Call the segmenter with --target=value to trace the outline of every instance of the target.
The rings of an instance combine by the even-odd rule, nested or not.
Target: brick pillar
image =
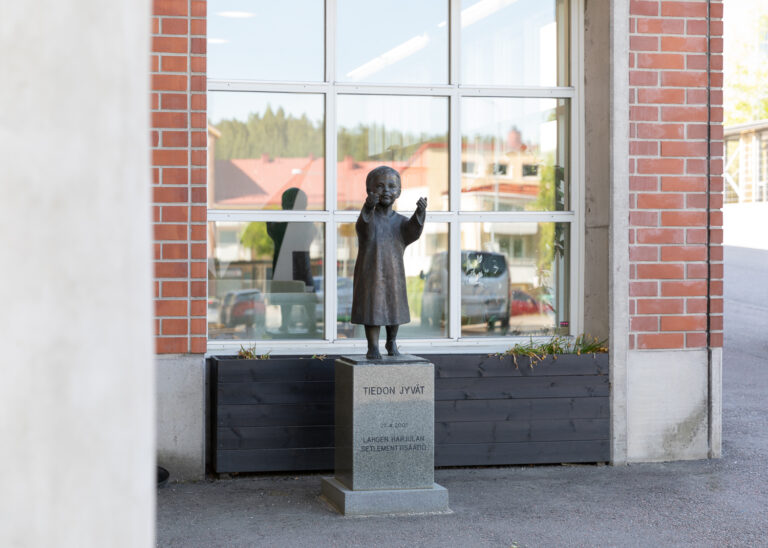
[[[206,231],[206,2],[195,0],[153,0],[151,84],[154,248],[155,296],[156,353],[203,353],[206,349],[207,272]]]
[[[633,0],[630,4],[630,235],[630,349],[693,349],[722,346],[722,191],[723,187],[722,74],[722,3],[718,0],[708,1]]]

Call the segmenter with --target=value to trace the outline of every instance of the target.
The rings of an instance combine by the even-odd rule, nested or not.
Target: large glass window
[[[321,210],[325,208],[324,161],[324,113],[323,96],[319,94],[244,92],[220,92],[209,92],[208,106],[210,159],[208,165],[209,201],[210,207],[220,209],[266,209]],[[286,203],[285,194],[289,188],[302,189],[301,199]]]
[[[569,19],[568,0],[461,0],[461,58],[462,82],[471,85],[525,86],[563,86],[569,84]]]
[[[569,325],[568,288],[568,224],[562,223],[462,223],[461,260],[461,313],[462,335],[469,337],[505,335],[528,335],[559,334]]]
[[[235,348],[247,340],[276,353],[337,353],[364,349],[363,330],[350,322],[357,247],[355,222],[366,196],[365,177],[372,168],[386,164],[401,173],[402,192],[393,209],[410,217],[420,197],[428,198],[427,217],[421,238],[406,248],[404,263],[411,322],[400,327],[399,340],[405,351],[433,348],[507,349],[517,337],[579,332],[579,259],[580,179],[577,134],[581,99],[570,57],[575,48],[571,0],[392,0],[289,0],[273,3],[238,0],[209,0],[208,92],[209,347],[214,350]]]
[[[569,112],[567,99],[478,98],[473,97],[463,100],[461,125],[462,137],[462,165],[468,167],[462,170],[461,209],[480,211],[560,211],[567,209],[568,190]]]
[[[395,0],[379,1],[337,0],[337,82],[364,82],[398,84],[448,84],[448,2],[441,0]]]
[[[398,338],[422,339],[447,337],[448,294],[449,288],[447,255],[448,257],[448,224],[429,222],[425,224],[421,238],[405,249],[404,262],[408,300],[411,322],[400,327]],[[337,248],[337,280],[339,285],[337,314],[338,319],[337,330],[339,337],[365,339],[362,326],[349,324],[349,311],[351,311],[351,291],[358,246],[354,223],[342,223],[338,225]],[[343,288],[349,287],[350,293],[346,292]]]
[[[401,174],[402,194],[393,208],[399,211],[413,210],[419,197],[427,196],[430,210],[448,210],[448,128],[449,122],[448,99],[444,97],[361,95],[344,94],[337,97],[337,208],[360,210],[366,197],[364,182],[367,172],[380,165],[386,165],[397,170]]]
[[[208,271],[208,323],[210,339],[264,340],[269,339],[317,339],[323,336],[324,307],[323,288],[324,227],[322,223],[273,221],[263,222],[209,222],[209,242],[212,248]],[[286,192],[301,200],[301,190],[293,189]]]

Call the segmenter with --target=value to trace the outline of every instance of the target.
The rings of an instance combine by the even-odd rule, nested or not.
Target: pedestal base
[[[349,516],[362,516],[385,515],[443,514],[452,513],[448,505],[448,490],[434,482],[433,488],[417,489],[370,490],[351,490],[347,488],[333,477],[323,477],[321,485],[321,496],[342,515]]]

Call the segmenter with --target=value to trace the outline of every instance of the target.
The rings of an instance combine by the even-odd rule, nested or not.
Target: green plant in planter
[[[557,336],[545,342],[534,342],[532,338],[528,343],[518,343],[503,352],[494,354],[500,359],[505,356],[512,356],[516,368],[518,368],[517,356],[525,356],[529,358],[531,368],[551,355],[556,360],[558,354],[587,354],[608,353],[607,340],[583,334],[573,338],[562,336]]]
[[[240,359],[266,360],[270,358],[271,351],[267,352],[263,354],[258,354],[256,351],[256,345],[254,344],[247,348],[246,348],[241,345],[240,349],[237,355],[237,359]]]

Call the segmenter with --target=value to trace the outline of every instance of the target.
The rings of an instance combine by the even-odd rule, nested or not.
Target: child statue
[[[405,248],[420,237],[425,221],[427,198],[418,198],[415,214],[409,219],[391,210],[401,191],[401,180],[398,172],[390,167],[381,166],[374,169],[367,175],[366,182],[367,198],[356,223],[356,231],[358,239],[358,254],[354,272],[353,296],[351,322],[364,325],[368,348],[366,357],[370,359],[381,359],[378,347],[380,326],[386,326],[386,351],[391,356],[399,355],[396,338],[399,325],[410,322],[403,258]]]

